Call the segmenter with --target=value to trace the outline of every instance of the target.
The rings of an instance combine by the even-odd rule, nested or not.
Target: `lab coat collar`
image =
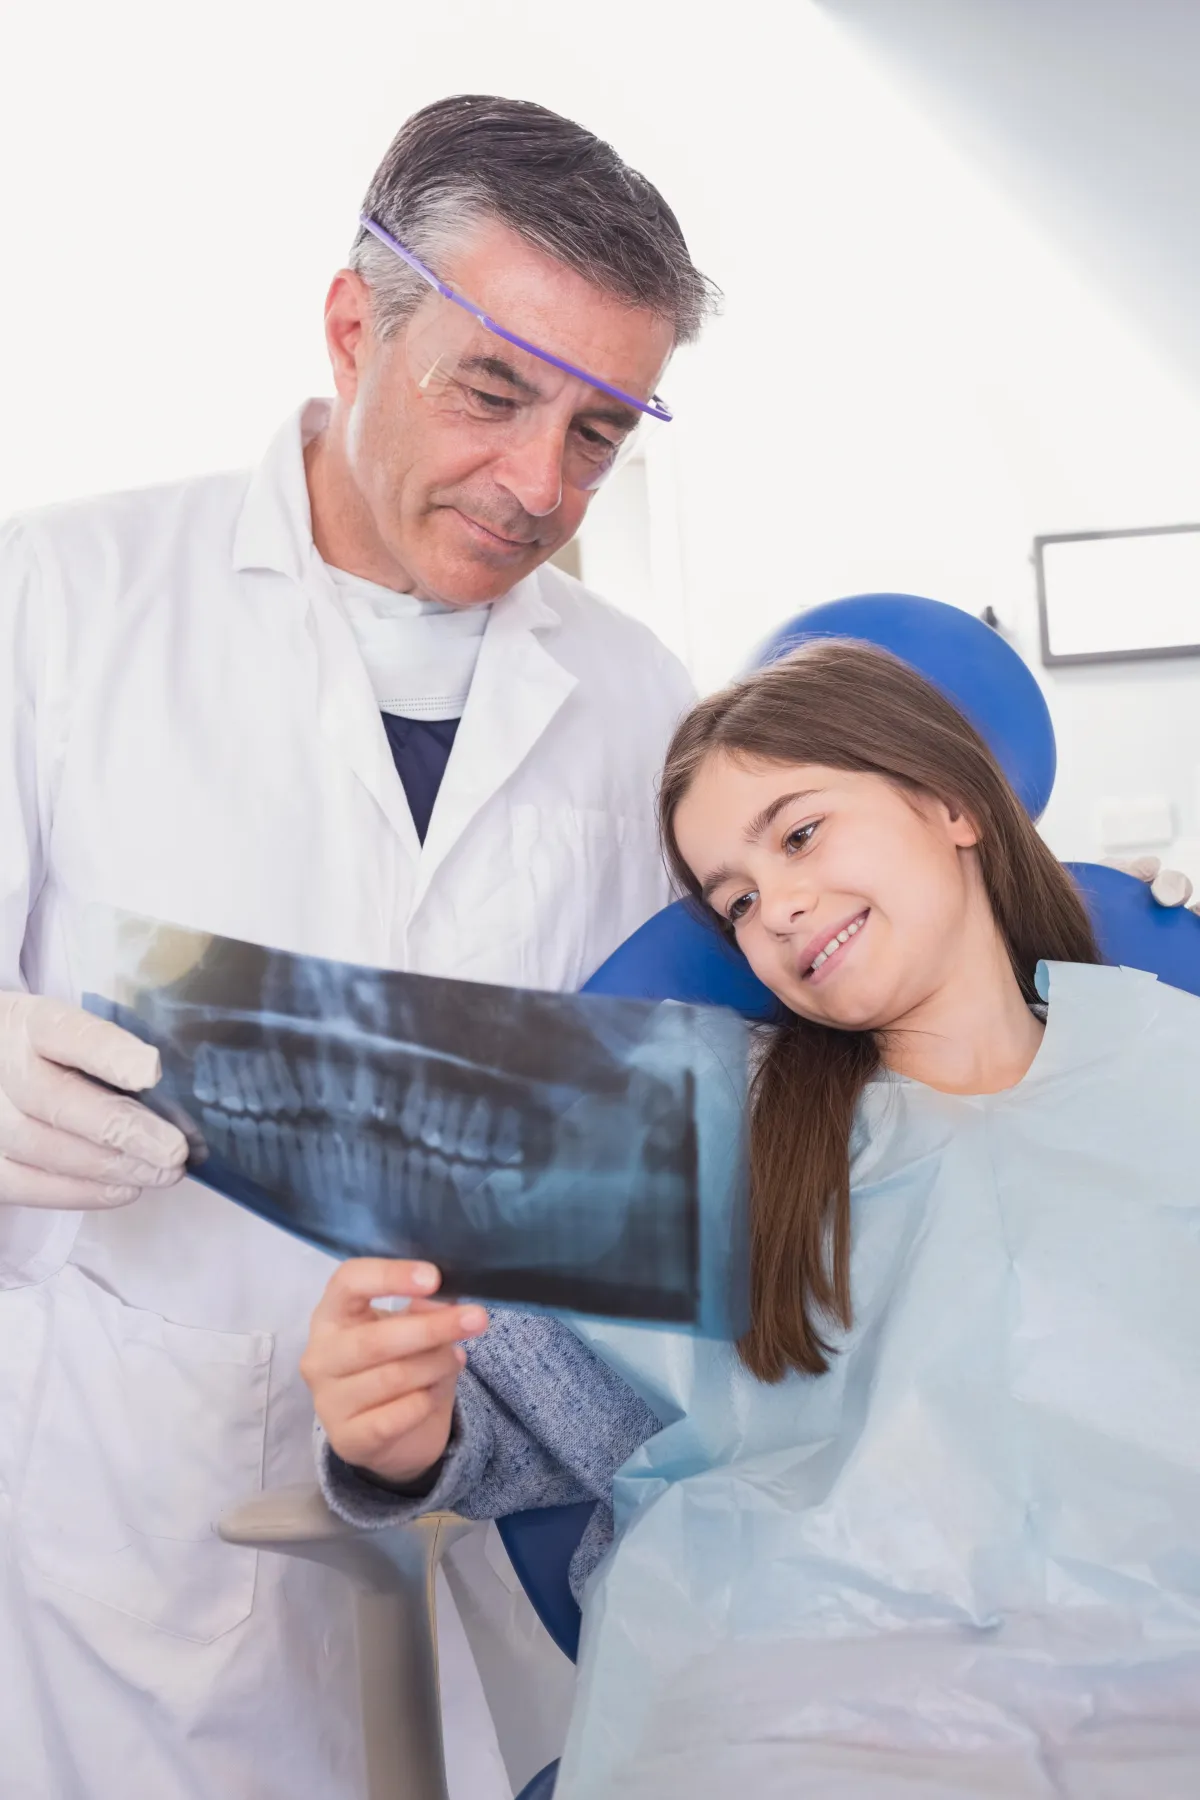
[[[235,572],[266,568],[302,581],[308,569],[313,551],[311,512],[304,460],[305,446],[327,425],[333,403],[320,398],[307,400],[278,431],[250,481],[235,530],[233,564]]]
[[[440,864],[446,860],[482,807],[490,801],[529,756],[578,682],[540,640],[561,625],[559,615],[542,597],[540,576],[536,571],[493,605],[463,716],[437,798],[420,858],[413,908],[420,905]],[[570,771],[563,771],[564,794],[568,789]]]
[[[440,788],[424,846],[419,846],[362,661],[325,571],[315,556],[304,457],[305,446],[328,422],[332,403],[320,399],[307,402],[279,431],[250,482],[235,532],[234,565],[237,570],[270,569],[309,586],[318,580],[332,605],[318,607],[313,615],[320,663],[318,712],[322,728],[355,769],[418,866],[412,908],[419,906],[435,873],[481,809],[523,763],[577,683],[539,640],[561,626],[560,614],[544,599],[537,571],[493,604],[455,745]]]

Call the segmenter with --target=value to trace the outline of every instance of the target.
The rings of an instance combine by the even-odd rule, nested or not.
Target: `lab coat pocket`
[[[261,1486],[272,1337],[265,1333],[227,1333],[179,1325],[125,1303],[72,1267],[54,1282],[51,1354],[21,1497],[22,1533],[30,1562],[47,1580],[165,1632],[197,1642],[209,1642],[243,1621],[252,1607],[257,1558],[254,1552],[224,1545],[214,1529],[221,1512]]]
[[[569,806],[512,806],[514,844],[529,897],[529,917],[541,935],[541,955],[544,960],[552,940],[555,966],[550,972],[540,968],[538,983],[568,991],[578,988],[620,943],[666,901],[664,870],[651,819],[644,823],[605,811]]]

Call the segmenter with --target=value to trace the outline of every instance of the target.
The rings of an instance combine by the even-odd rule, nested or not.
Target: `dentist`
[[[250,1491],[310,1477],[310,1407],[297,1364],[332,1262],[181,1176],[184,1140],[145,1109],[86,1079],[137,1092],[158,1078],[153,1052],[79,1011],[81,922],[92,901],[307,954],[480,981],[572,990],[668,896],[654,831],[653,781],[690,688],[683,670],[648,631],[548,564],[641,426],[671,417],[657,390],[674,347],[696,336],[713,297],[656,189],[582,128],[533,105],[474,96],[431,105],[404,125],[369,187],[348,265],[333,278],[324,315],[335,397],[303,406],[256,468],[19,517],[0,532],[0,1708],[5,1794],[16,1800],[198,1799],[355,1800],[362,1792],[350,1592],[326,1570],[221,1545],[212,1522]],[[451,1617],[442,1651],[458,1795],[483,1800],[506,1789],[473,1664]]]

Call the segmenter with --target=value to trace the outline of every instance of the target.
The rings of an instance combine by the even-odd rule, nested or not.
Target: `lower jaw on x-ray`
[[[157,1046],[164,1078],[146,1101],[183,1128],[192,1146],[191,1173],[282,1227],[339,1254],[427,1258],[442,1268],[444,1291],[561,1310],[697,1326],[701,1309],[697,1089],[679,1009],[510,990],[357,968],[140,923],[138,970],[117,967],[104,999],[90,995],[85,1003]],[[146,932],[173,932],[174,967],[181,938],[194,942],[182,974],[164,982],[146,980]]]

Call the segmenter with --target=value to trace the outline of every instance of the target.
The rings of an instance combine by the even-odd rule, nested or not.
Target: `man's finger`
[[[1163,868],[1154,878],[1151,884],[1151,892],[1157,903],[1166,908],[1173,908],[1185,905],[1190,901],[1193,893],[1193,883],[1183,872]]]
[[[356,1258],[343,1263],[330,1280],[313,1316],[313,1323],[343,1323],[369,1316],[373,1302],[387,1298],[428,1296],[436,1292],[440,1282],[440,1272],[432,1264],[396,1259],[374,1258]]]
[[[0,1151],[14,1163],[51,1174],[67,1175],[109,1186],[133,1186],[139,1189],[171,1186],[183,1177],[183,1166],[163,1168],[55,1129],[17,1111],[5,1095],[0,1092]]]
[[[29,1010],[25,1024],[29,1040],[36,1053],[64,1067],[77,1069],[113,1086],[130,1091],[141,1091],[155,1085],[162,1076],[159,1052],[120,1027],[87,1013],[83,1009],[43,999]]]
[[[1158,874],[1161,867],[1160,859],[1152,854],[1130,859],[1107,859],[1105,865],[1135,878],[1147,884],[1152,883]]]
[[[29,1117],[99,1147],[115,1151],[164,1169],[181,1169],[188,1156],[188,1145],[183,1133],[139,1103],[109,1093],[76,1072],[43,1061],[25,1069],[10,1070],[6,1078],[7,1093],[18,1109]]]
[[[0,1155],[0,1203],[59,1211],[81,1211],[104,1210],[130,1203],[138,1198],[141,1190],[136,1186],[120,1184],[115,1186],[27,1167]]]

